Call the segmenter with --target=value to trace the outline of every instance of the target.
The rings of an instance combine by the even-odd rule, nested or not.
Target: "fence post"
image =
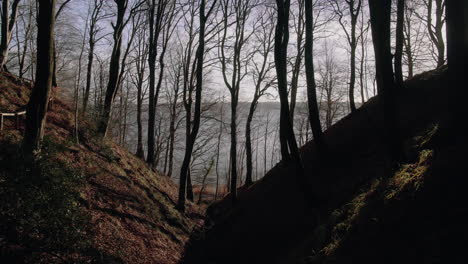
[[[0,131],[2,131],[3,130],[4,118],[3,114],[1,112],[0,115]]]
[[[19,127],[19,117],[18,113],[15,112],[15,127],[18,131]]]

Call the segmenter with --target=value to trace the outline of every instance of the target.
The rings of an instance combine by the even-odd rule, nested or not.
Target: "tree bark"
[[[397,19],[396,32],[395,55],[394,61],[395,77],[395,81],[398,87],[398,88],[402,88],[403,82],[402,58],[403,57],[404,35],[404,18],[405,0],[397,0]]]
[[[312,0],[306,0],[305,5],[306,15],[305,13],[306,23],[305,52],[305,64],[306,72],[307,92],[308,106],[309,116],[309,120],[316,145],[319,151],[323,154],[325,146],[323,140],[323,134],[320,120],[318,104],[317,105],[316,84],[314,75],[313,52],[313,13]]]
[[[39,3],[37,44],[37,62],[36,79],[27,108],[27,113],[25,125],[25,134],[23,144],[25,155],[34,155],[34,153],[40,151],[41,143],[44,134],[44,130],[46,122],[46,117],[52,84],[53,64],[53,59],[55,15],[55,0],[41,0]]]
[[[287,86],[288,86],[287,79],[287,52],[289,37],[289,24],[290,0],[277,0],[278,21],[276,26],[275,35],[275,44],[274,53],[278,84],[278,89],[280,100],[280,143],[283,162],[293,161],[300,174],[302,172],[302,164],[296,140],[294,135],[289,108]]]
[[[99,122],[98,130],[102,137],[106,136],[108,132],[109,121],[111,116],[112,106],[118,86],[119,82],[119,78],[120,60],[122,40],[122,35],[124,27],[124,16],[127,8],[128,0],[114,0],[117,5],[117,18],[116,23],[113,27],[114,31],[113,36],[114,44],[113,48],[110,62],[109,67],[109,78],[107,86],[106,91],[103,108]]]
[[[393,75],[392,58],[390,42],[390,27],[391,5],[391,1],[369,0],[369,4],[373,42],[374,42],[377,87],[379,99],[379,103],[382,110],[383,118],[383,134],[387,152],[393,164],[399,160],[400,145],[396,121],[395,94],[395,85]]]
[[[468,22],[468,1],[446,0],[447,24],[447,49],[449,78],[448,89],[447,89],[449,101],[450,120],[451,129],[455,135],[457,140],[462,140],[466,145],[466,132],[463,120],[466,119],[467,111],[464,102],[468,93],[466,87],[468,80],[468,32],[467,28]]]

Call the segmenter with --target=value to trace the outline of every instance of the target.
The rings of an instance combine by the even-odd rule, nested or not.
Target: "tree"
[[[432,21],[433,13],[433,0],[424,0],[427,7],[427,26],[430,38],[437,51],[436,56],[437,67],[442,66],[445,62],[445,45],[443,33],[443,27],[445,23],[444,13],[445,13],[443,2],[447,0],[435,0],[436,7],[435,14],[435,22],[434,26]]]
[[[142,112],[143,102],[145,95],[144,86],[146,66],[146,61],[148,56],[147,33],[143,26],[143,29],[138,30],[136,37],[135,57],[133,60],[134,66],[134,72],[131,72],[130,75],[133,83],[137,90],[137,109],[136,113],[137,129],[137,147],[135,155],[144,161],[145,155],[143,147],[143,131]]]
[[[249,55],[242,54],[245,46],[251,34],[246,35],[246,24],[252,9],[252,4],[250,0],[238,0],[234,1],[224,0],[220,2],[223,16],[223,28],[219,50],[220,53],[219,58],[221,65],[221,70],[224,82],[231,96],[231,124],[230,128],[231,144],[230,148],[231,164],[231,196],[233,203],[237,200],[237,183],[238,179],[237,162],[237,111],[239,96],[241,82],[247,74],[246,68]],[[228,39],[233,39],[234,43],[227,43]],[[229,55],[227,45],[232,48],[229,49]],[[233,21],[229,21],[232,16]],[[231,24],[234,28],[230,29]],[[228,35],[231,31],[234,33]],[[227,75],[231,72],[231,76]]]
[[[5,69],[5,65],[7,61],[8,56],[8,52],[9,46],[12,36],[13,29],[15,25],[17,17],[18,5],[21,0],[13,0],[11,7],[11,16],[9,12],[10,10],[9,0],[2,0],[2,14],[1,19],[2,25],[1,29],[0,50],[0,73]]]
[[[187,181],[192,153],[199,129],[201,116],[201,106],[203,82],[204,54],[205,56],[205,37],[206,23],[208,18],[214,9],[217,1],[214,0],[211,6],[208,10],[208,12],[205,12],[206,0],[200,0],[199,15],[199,33],[198,46],[196,54],[196,86],[195,105],[193,123],[191,127],[190,136],[188,139],[180,174],[179,192],[177,205],[177,209],[183,212],[185,211],[186,191]]]
[[[113,0],[117,5],[117,12],[116,23],[112,25],[114,31],[113,36],[114,44],[110,60],[109,69],[109,75],[105,98],[103,107],[99,121],[98,130],[102,137],[106,136],[108,132],[109,122],[111,114],[113,102],[117,93],[120,81],[119,79],[121,62],[120,60],[121,54],[122,38],[123,30],[133,15],[143,2],[136,3],[131,10],[129,15],[126,19],[125,16],[128,4],[128,0]]]
[[[395,55],[394,61],[395,77],[395,81],[400,89],[403,84],[403,80],[402,59],[403,55],[404,37],[404,29],[403,31],[404,26],[405,0],[397,0],[397,19],[396,32]]]
[[[463,129],[463,121],[466,117],[467,110],[463,102],[467,95],[466,86],[468,79],[468,32],[467,28],[468,18],[468,2],[464,1],[446,0],[447,20],[447,47],[449,79],[448,87],[450,111],[451,124],[450,125],[458,139],[464,139],[462,143],[466,143],[466,138],[465,129]]]
[[[98,34],[103,29],[99,27],[98,22],[106,17],[101,14],[101,11],[105,0],[93,0],[92,11],[89,23],[88,42],[89,47],[88,52],[88,57],[86,79],[86,84],[84,93],[83,97],[82,108],[82,113],[85,114],[87,110],[87,107],[89,99],[91,84],[92,71],[94,59],[94,52],[96,44],[106,35],[99,36]]]
[[[25,125],[25,133],[23,145],[24,151],[26,155],[34,155],[34,153],[40,151],[41,143],[44,133],[46,117],[52,84],[53,66],[53,59],[55,15],[55,0],[44,0],[39,2],[38,26],[37,45],[37,62],[36,79],[27,108],[27,113]]]
[[[376,73],[376,77],[380,108],[382,109],[383,119],[383,133],[387,151],[392,163],[398,161],[399,149],[399,145],[398,134],[396,125],[395,108],[395,86],[393,74],[391,49],[390,42],[390,27],[391,5],[391,1],[369,0],[369,7],[370,13],[372,34],[375,54]]]
[[[149,39],[148,43],[149,47],[148,63],[149,67],[149,102],[148,137],[147,139],[148,145],[147,163],[153,167],[155,160],[155,125],[156,107],[162,80],[160,77],[157,88],[156,86],[156,63],[158,52],[158,41],[164,26],[164,16],[166,8],[169,3],[167,0],[158,0],[158,4],[156,4],[156,0],[151,0],[148,19],[149,19]],[[160,70],[160,75],[163,75],[164,69],[164,65]],[[164,61],[164,54],[160,54],[160,60]]]
[[[313,31],[314,24],[313,17],[313,9],[312,0],[306,0],[305,5],[306,34],[305,41],[305,63],[306,73],[307,91],[307,95],[309,114],[309,120],[316,145],[319,151],[323,153],[325,146],[324,146],[322,129],[321,126],[318,106],[317,101],[316,88],[316,84],[314,75],[313,52],[313,38],[314,40]]]
[[[333,0],[334,8],[335,12],[338,16],[338,21],[346,35],[346,38],[350,47],[350,72],[349,95],[349,99],[351,111],[352,112],[356,111],[356,108],[354,98],[354,92],[356,80],[356,52],[358,41],[356,32],[356,28],[362,4],[362,0],[345,0],[348,10],[351,21],[350,20],[351,29],[348,33],[347,24],[344,20],[344,14],[338,0]]]
[[[259,25],[255,31],[255,43],[259,43],[259,46],[255,49],[254,54],[258,56],[254,56],[251,62],[253,66],[252,75],[255,88],[253,98],[250,106],[246,123],[245,135],[246,139],[245,145],[246,153],[246,176],[245,185],[249,186],[252,182],[252,173],[253,169],[252,154],[251,125],[259,100],[266,92],[268,88],[272,86],[273,78],[267,79],[267,78],[274,66],[270,59],[270,55],[273,48],[273,35],[274,30],[273,15],[267,8],[264,12],[259,13],[258,21]],[[258,57],[258,61],[256,61],[257,57]]]
[[[321,51],[323,60],[318,62],[318,70],[317,70],[319,78],[318,83],[319,90],[321,91],[320,101],[321,103],[319,107],[322,111],[325,111],[325,116],[324,125],[326,129],[331,127],[338,115],[343,115],[344,110],[342,104],[346,97],[345,93],[346,93],[345,89],[342,89],[340,83],[344,83],[343,81],[342,72],[336,58],[336,53],[333,46],[326,40],[323,45],[323,51]]]
[[[274,49],[275,65],[278,83],[278,90],[280,101],[280,137],[281,153],[283,162],[293,161],[300,175],[302,173],[302,164],[291,120],[289,108],[287,86],[288,88],[287,75],[287,53],[289,38],[289,26],[290,0],[277,0],[277,22],[275,30],[275,45]]]
[[[176,135],[177,128],[179,127],[180,122],[178,120],[180,113],[179,107],[180,87],[180,82],[181,80],[183,67],[181,58],[181,54],[177,53],[178,58],[174,59],[171,55],[172,69],[172,77],[173,85],[172,94],[169,94],[170,108],[170,120],[169,129],[168,152],[167,158],[168,160],[168,168],[167,170],[165,165],[165,170],[170,178],[173,172],[174,150]]]
[[[296,37],[296,55],[292,66],[290,92],[290,109],[291,121],[294,125],[294,114],[296,106],[298,85],[299,85],[299,77],[301,72],[302,64],[302,59],[304,56],[304,47],[303,43],[304,35],[304,0],[297,0],[298,8],[298,13],[295,20],[293,18]],[[294,12],[291,14],[295,15]]]
[[[27,56],[30,39],[32,38],[33,28],[32,24],[33,22],[33,11],[32,2],[33,1],[29,0],[26,6],[27,8],[27,15],[19,13],[19,19],[20,17],[23,27],[21,31],[17,25],[16,27],[16,41],[17,49],[18,71],[18,76],[21,80],[28,70],[32,68],[32,65],[26,66],[26,56]],[[20,40],[20,30],[23,34],[23,41]],[[21,44],[23,45],[21,48]]]
[[[53,87],[57,87],[58,86],[57,81],[57,50],[55,39],[54,40],[54,49],[53,47],[54,54],[54,58],[52,82]],[[71,2],[71,0],[64,0],[60,5],[55,15],[55,21],[57,21],[60,15],[64,9],[67,5],[67,4]]]

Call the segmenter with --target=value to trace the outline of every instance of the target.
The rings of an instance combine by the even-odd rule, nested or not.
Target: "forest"
[[[211,263],[228,264],[261,263],[463,263],[463,246],[468,240],[468,208],[461,200],[468,177],[463,167],[468,139],[463,125],[468,109],[463,105],[468,95],[468,2],[458,0],[1,0],[0,61],[0,259],[1,263]]]

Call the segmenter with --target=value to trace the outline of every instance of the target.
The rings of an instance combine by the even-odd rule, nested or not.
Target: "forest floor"
[[[307,143],[301,150],[307,178],[311,189],[306,189],[294,172],[293,167],[280,163],[262,179],[249,188],[243,188],[234,207],[228,197],[208,208],[205,225],[193,234],[185,252],[184,263],[216,263],[220,264],[259,263],[465,263],[466,259],[462,249],[468,240],[468,209],[462,198],[465,192],[468,179],[466,171],[466,146],[452,140],[450,130],[445,126],[447,118],[446,67],[416,76],[405,83],[405,87],[398,93],[397,114],[400,141],[404,156],[397,169],[390,167],[383,140],[381,115],[377,106],[377,99],[373,98],[354,113],[346,117],[325,132],[325,139],[328,149],[328,159],[318,159],[314,142]]]
[[[55,205],[55,201],[46,197],[62,197],[60,193],[51,193],[50,188],[46,187],[37,191],[39,196],[26,198],[21,196],[25,189],[24,184],[15,180],[22,160],[17,158],[24,128],[21,121],[19,129],[15,129],[14,119],[5,117],[5,128],[0,133],[0,196],[2,200],[0,211],[0,263],[19,263],[26,262],[39,263],[62,262],[143,263],[173,264],[178,262],[182,255],[185,244],[194,228],[203,224],[204,208],[191,203],[188,204],[186,214],[182,214],[174,209],[177,196],[177,187],[168,177],[151,171],[145,163],[118,145],[98,138],[89,122],[81,120],[78,145],[73,136],[74,122],[72,104],[62,100],[61,91],[58,87],[53,92],[53,103],[47,117],[46,136],[47,146],[42,155],[46,156],[46,178],[60,187],[68,182],[59,175],[69,171],[77,172],[82,183],[78,190],[76,199],[72,197],[69,204]],[[9,74],[1,74],[0,79],[0,112],[17,112],[23,110],[28,100],[31,88],[30,84]],[[46,232],[52,233],[58,230],[69,232],[73,225],[59,229],[65,224],[65,220],[86,215],[84,229],[79,231],[80,238],[90,242],[83,250],[79,251],[59,245],[53,241],[47,241]],[[80,212],[72,217],[58,216],[52,212],[65,208],[67,212],[73,212],[75,202]],[[30,211],[35,216],[24,214],[20,216],[19,211],[30,208],[35,208]],[[39,200],[45,202],[35,207]],[[69,245],[75,247],[76,241]]]

